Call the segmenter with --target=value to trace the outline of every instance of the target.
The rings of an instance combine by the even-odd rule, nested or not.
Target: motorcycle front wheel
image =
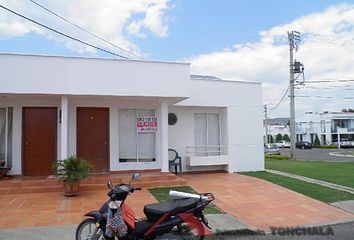
[[[83,220],[78,226],[76,232],[76,240],[105,240],[104,234],[103,234],[102,230],[97,228],[95,219],[88,218],[88,219]]]

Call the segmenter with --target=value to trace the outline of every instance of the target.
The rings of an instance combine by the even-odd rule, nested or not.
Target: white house
[[[227,81],[212,77],[190,75],[190,64],[165,62],[48,56],[0,54],[0,159],[6,160],[6,164],[12,167],[11,174],[30,175],[51,175],[51,162],[73,155],[81,156],[94,163],[94,172],[105,172],[130,170],[156,169],[165,172],[169,172],[168,148],[176,149],[183,161],[183,171],[218,170],[225,170],[229,172],[264,170],[261,92],[261,84],[242,81]]]
[[[329,112],[317,113],[309,112],[297,119],[296,127],[297,139],[299,141],[308,141],[313,143],[316,136],[318,136],[322,145],[329,145],[336,141],[338,137],[338,128],[340,128],[340,139],[345,140],[354,141],[354,113],[346,112]]]

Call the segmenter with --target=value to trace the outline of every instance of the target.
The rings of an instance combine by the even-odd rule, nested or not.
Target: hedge
[[[290,159],[289,156],[285,155],[272,155],[266,154],[265,157],[266,160],[288,160]]]

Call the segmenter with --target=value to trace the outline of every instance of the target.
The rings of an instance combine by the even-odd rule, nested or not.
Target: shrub
[[[316,148],[329,149],[336,149],[337,147],[337,145],[315,145],[312,147]]]
[[[265,155],[265,160],[288,160],[290,159],[289,156],[285,155]]]

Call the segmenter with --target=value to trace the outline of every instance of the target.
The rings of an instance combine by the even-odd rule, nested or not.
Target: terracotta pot
[[[79,191],[79,182],[69,183],[71,184],[64,182],[63,185],[64,192],[65,196],[74,196],[78,195]]]

